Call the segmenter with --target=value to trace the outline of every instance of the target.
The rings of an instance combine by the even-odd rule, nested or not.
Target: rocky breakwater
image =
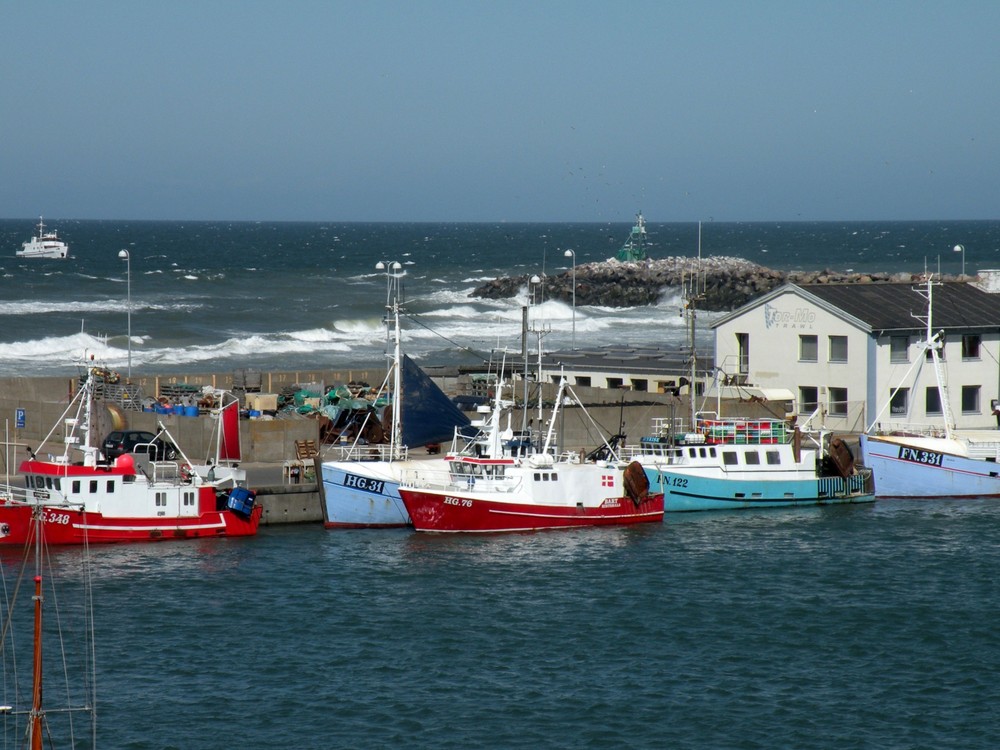
[[[704,258],[676,257],[638,262],[621,262],[614,260],[584,264],[576,267],[576,304],[612,307],[632,307],[657,304],[663,297],[679,294],[697,276],[700,295],[698,308],[714,311],[730,311],[783,284],[910,282],[914,277],[909,274],[857,274],[832,271],[779,271],[736,257],[714,256]],[[475,289],[470,296],[493,299],[513,297],[527,289],[529,276],[495,278]],[[569,303],[573,298],[573,280],[571,270],[556,275],[546,276],[541,281],[545,299],[556,299]]]

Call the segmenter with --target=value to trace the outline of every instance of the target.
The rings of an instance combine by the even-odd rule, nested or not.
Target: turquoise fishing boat
[[[651,493],[664,492],[664,512],[760,508],[870,502],[874,500],[871,470],[855,464],[852,452],[844,441],[825,432],[804,433],[782,420],[762,419],[719,418],[712,412],[697,415],[695,431],[677,435],[671,433],[669,419],[654,420],[654,434],[643,438],[628,456],[642,464],[649,480]]]

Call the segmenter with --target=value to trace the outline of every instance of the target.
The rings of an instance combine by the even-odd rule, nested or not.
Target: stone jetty
[[[832,271],[783,271],[771,269],[741,258],[722,256],[713,256],[700,259],[692,257],[675,257],[637,262],[620,262],[615,259],[576,266],[576,304],[612,307],[631,307],[655,304],[665,296],[680,293],[697,276],[700,295],[699,308],[712,311],[728,311],[738,308],[750,300],[783,284],[913,282],[918,276],[907,273],[881,273],[863,274]],[[514,297],[527,287],[529,276],[495,278],[475,289],[470,296],[493,299]],[[544,277],[542,283],[545,299],[556,299],[569,303],[573,298],[572,272],[568,270],[559,274]]]

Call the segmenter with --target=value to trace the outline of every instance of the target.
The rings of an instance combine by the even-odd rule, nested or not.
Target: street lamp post
[[[576,289],[575,270],[576,262],[575,251],[571,249],[567,249],[564,253],[564,257],[572,257],[572,346],[575,351],[575,309]]]
[[[131,293],[130,252],[125,249],[121,249],[118,254],[118,258],[126,260],[127,274],[127,344],[128,350],[127,373],[127,377],[130,382],[131,378],[131,363],[132,359],[131,352],[131,345],[132,341],[131,332],[131,316],[132,312]]]
[[[961,267],[962,269],[961,273],[964,278],[965,274],[965,250],[964,245],[958,244],[953,247],[954,252],[961,252],[962,256],[962,263]]]

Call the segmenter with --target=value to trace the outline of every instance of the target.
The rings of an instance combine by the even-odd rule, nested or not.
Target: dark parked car
[[[133,430],[125,430],[123,431],[114,431],[108,434],[103,443],[103,452],[106,458],[110,461],[125,453],[147,453],[152,460],[174,460],[178,457],[179,453],[175,446],[168,441],[156,437],[153,433]]]

